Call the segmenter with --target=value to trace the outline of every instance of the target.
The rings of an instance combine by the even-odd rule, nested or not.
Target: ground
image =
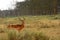
[[[25,18],[24,22],[25,20],[25,27],[21,32],[20,30],[21,33],[24,32],[26,30],[32,32],[38,32],[36,33],[41,32],[43,33],[49,37],[49,40],[60,40],[60,20],[59,16],[55,15],[57,16],[51,15],[44,15],[42,16],[21,16],[22,19],[24,17]],[[8,36],[7,32],[6,32],[8,24],[17,24],[18,23],[19,25],[20,21],[19,19],[18,21],[18,17],[8,17],[4,18],[0,18],[0,30],[6,31],[4,32],[0,33],[0,40],[9,40],[8,37]],[[23,35],[25,33],[22,34]],[[19,18],[20,18],[20,17],[19,16]]]

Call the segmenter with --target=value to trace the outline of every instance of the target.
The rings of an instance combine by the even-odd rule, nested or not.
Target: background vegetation
[[[25,19],[25,28],[19,32],[16,32],[18,31],[14,29],[8,30],[10,29],[7,29],[8,24],[17,24],[18,23],[19,25],[20,20],[17,19],[21,17],[12,17],[0,18],[1,22],[0,20],[0,30],[1,28],[0,33],[0,40],[60,40],[60,20],[59,15],[54,16],[54,15],[49,16],[51,15],[43,15],[45,16],[21,16],[22,19],[24,17]]]

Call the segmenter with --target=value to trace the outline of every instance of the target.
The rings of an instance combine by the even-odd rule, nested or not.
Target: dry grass
[[[49,39],[49,40],[60,40],[60,19],[51,19],[51,16],[49,20],[49,17],[40,17],[40,16],[37,16],[38,17],[34,16],[34,17],[31,16],[31,17],[30,16],[27,17],[27,16],[25,17],[25,28],[19,34],[16,35],[21,35],[19,36],[20,40],[28,40],[29,39],[29,40],[44,40],[46,36],[47,39],[46,40]],[[6,30],[8,29],[6,28],[8,24],[20,24],[20,20],[18,20],[18,17],[15,18],[13,17],[13,18],[2,18],[0,19],[0,28],[5,31],[5,33],[0,33],[0,35],[2,34],[4,34],[5,36],[2,35],[2,37],[0,36],[0,40],[2,38],[2,40],[8,40],[8,37],[7,37],[7,31]],[[25,35],[27,35],[28,39],[25,38],[23,37],[26,37]],[[41,38],[40,36],[43,36],[42,39],[40,39]],[[37,34],[42,32],[42,34]],[[35,36],[31,38],[32,35]],[[5,36],[6,36],[6,39],[5,39]],[[29,33],[31,33],[30,35]],[[2,21],[2,20],[4,20]],[[27,33],[27,32],[29,32]],[[42,35],[42,34],[44,34]],[[39,35],[41,35],[39,36]],[[53,18],[54,18],[54,17]],[[35,33],[35,34],[34,33]],[[11,35],[11,34],[10,34]],[[33,35],[34,34],[34,35]],[[14,35],[15,36],[15,35]],[[23,39],[24,38],[24,39]],[[35,39],[36,38],[36,39]]]

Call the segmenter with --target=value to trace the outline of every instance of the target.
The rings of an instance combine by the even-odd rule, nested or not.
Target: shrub
[[[4,33],[5,31],[5,29],[4,31],[1,27],[0,29],[0,33]]]
[[[11,31],[13,32],[10,31],[8,35],[9,36],[9,40],[50,40],[48,39],[50,38],[41,32],[35,32],[28,30],[24,30],[24,31],[17,33],[15,32],[17,31]]]
[[[17,38],[18,32],[15,30],[8,30],[8,36],[9,40],[17,40]]]

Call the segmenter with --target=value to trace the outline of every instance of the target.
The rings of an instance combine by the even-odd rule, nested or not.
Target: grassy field
[[[45,15],[41,16],[43,15],[40,16],[21,16],[22,19],[24,17],[25,19],[25,28],[19,32],[16,32],[18,31],[11,29],[13,30],[8,30],[7,27],[8,24],[20,24],[20,20],[17,19],[21,17],[12,17],[0,18],[0,40],[56,40],[60,40],[60,16],[58,15],[53,16],[55,15]],[[1,32],[2,31],[4,32]],[[14,38],[15,39],[13,39],[13,38]]]

